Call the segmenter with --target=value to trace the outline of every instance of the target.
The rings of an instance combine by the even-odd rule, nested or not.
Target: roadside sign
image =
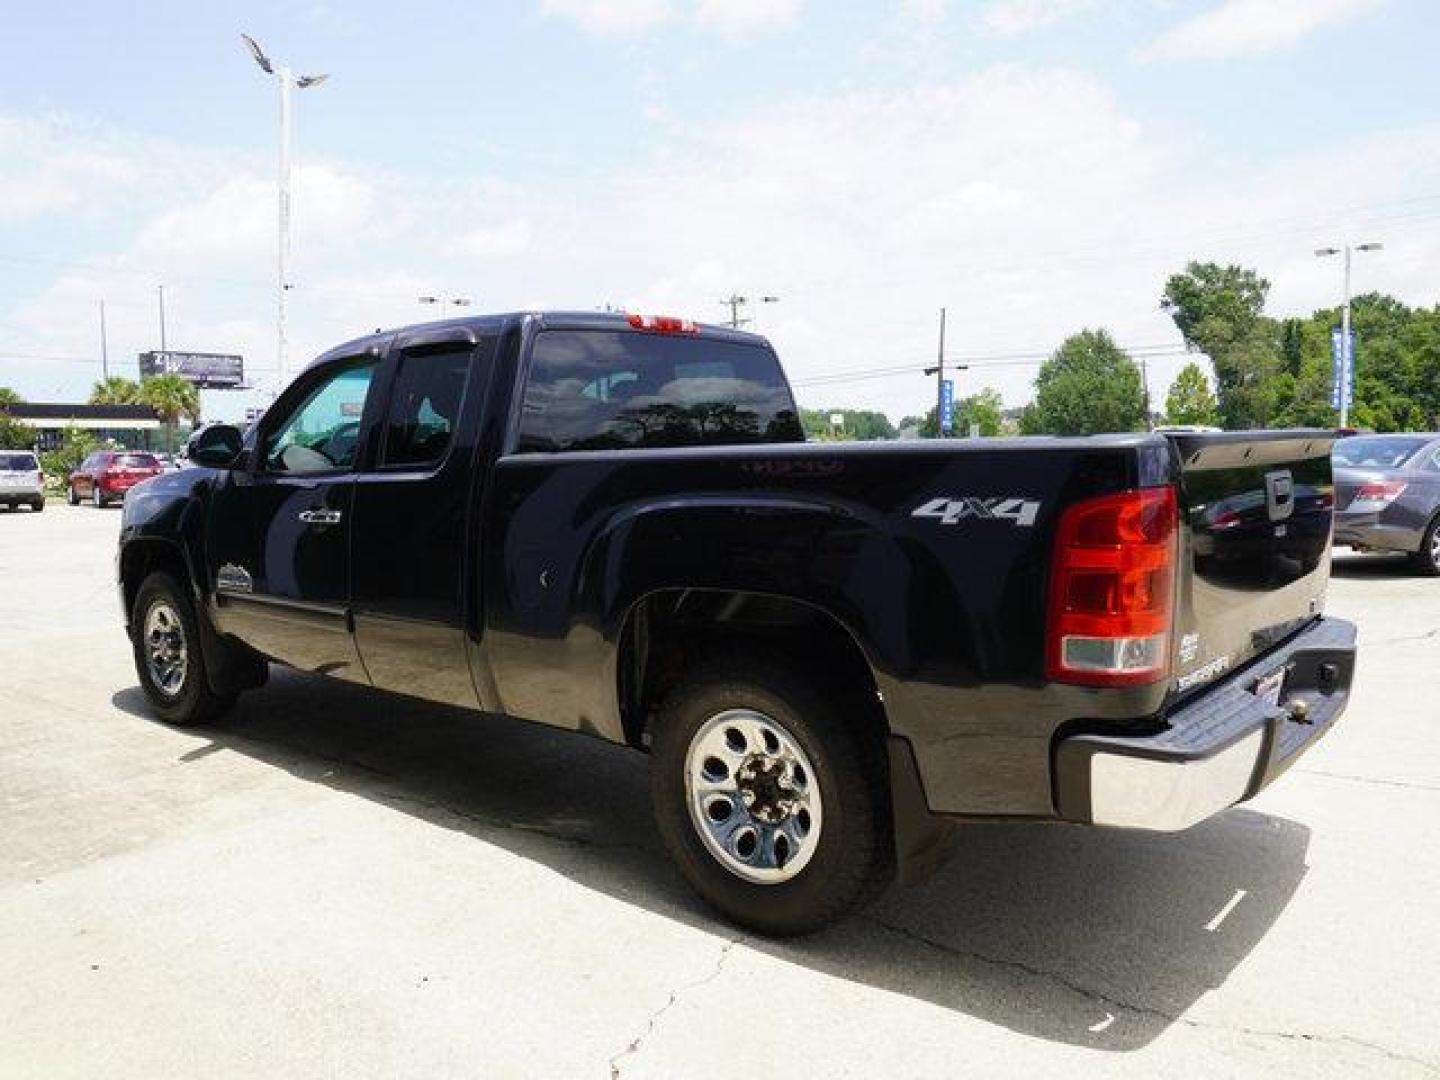
[[[939,424],[941,433],[946,435],[950,434],[954,426],[954,384],[952,380],[942,380],[941,389]]]
[[[169,373],[178,374],[199,388],[208,389],[238,389],[243,383],[243,359],[240,355],[169,351],[151,351],[139,354],[139,370],[142,378]]]
[[[1334,327],[1331,334],[1332,350],[1332,373],[1331,404],[1334,409],[1348,408],[1353,405],[1355,373],[1355,354],[1354,345],[1355,337],[1353,327],[1347,341],[1341,327]]]

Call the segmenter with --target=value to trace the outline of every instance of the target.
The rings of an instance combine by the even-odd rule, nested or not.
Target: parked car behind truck
[[[179,725],[214,720],[275,661],[384,690],[572,729],[649,753],[654,815],[668,849],[698,894],[733,921],[774,935],[812,930],[850,910],[895,876],[918,876],[955,823],[996,818],[1180,830],[1260,791],[1324,734],[1346,706],[1354,658],[1354,627],[1323,615],[1332,502],[1296,492],[1329,492],[1331,433],[1315,431],[806,445],[783,369],[762,337],[680,321],[583,313],[518,313],[405,328],[346,342],[311,364],[249,432],[214,424],[190,441],[191,469],[141,483],[126,501],[119,551],[120,594],[141,685],[158,717]],[[1211,507],[1245,495],[1266,519],[1221,571]]]
[[[45,505],[44,476],[36,455],[29,451],[0,451],[0,508],[8,510],[15,507],[27,506],[36,511],[42,511]]]
[[[1336,504],[1335,543],[1363,551],[1404,552],[1416,572],[1427,576],[1440,576],[1440,434],[1434,433],[1363,434],[1336,442],[1333,453]]]

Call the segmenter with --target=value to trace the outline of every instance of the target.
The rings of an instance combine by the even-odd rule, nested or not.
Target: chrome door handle
[[[342,519],[342,512],[338,510],[326,509],[312,509],[299,512],[298,519],[302,522],[308,524],[318,524],[325,525],[338,524]]]

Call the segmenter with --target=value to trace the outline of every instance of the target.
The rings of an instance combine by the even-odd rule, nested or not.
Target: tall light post
[[[325,74],[295,76],[287,65],[272,61],[253,38],[241,34],[256,63],[265,73],[274,77],[277,84],[279,105],[278,231],[277,274],[277,392],[286,384],[288,373],[287,294],[290,287],[288,280],[291,205],[290,184],[291,160],[291,116],[290,91],[292,86],[301,89],[317,86],[329,77]]]
[[[1349,363],[1353,366],[1354,360],[1351,333],[1351,271],[1353,251],[1370,252],[1382,250],[1384,245],[1375,241],[1357,245],[1346,244],[1343,248],[1327,247],[1315,250],[1315,256],[1322,258],[1343,254],[1343,291],[1341,348],[1348,357]],[[1339,427],[1348,427],[1348,380],[1341,385],[1339,394],[1340,410]]]

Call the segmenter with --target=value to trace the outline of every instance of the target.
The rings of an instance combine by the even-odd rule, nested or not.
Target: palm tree
[[[139,386],[133,381],[122,376],[111,376],[101,381],[95,383],[90,394],[89,403],[93,405],[106,405],[135,404],[139,399]]]
[[[178,374],[168,373],[142,379],[137,397],[138,402],[151,408],[167,429],[167,449],[174,450],[174,426],[182,416],[188,417],[194,424],[198,422],[200,411],[199,392],[195,386]]]

